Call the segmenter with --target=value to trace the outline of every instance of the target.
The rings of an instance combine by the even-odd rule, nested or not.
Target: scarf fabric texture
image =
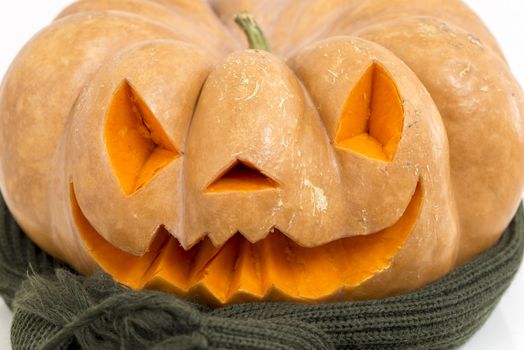
[[[311,349],[450,349],[461,345],[475,333],[488,317],[510,284],[520,265],[524,249],[524,210],[521,206],[499,242],[474,260],[433,283],[412,293],[382,300],[334,303],[314,305],[285,302],[264,302],[240,304],[214,309],[164,293],[152,291],[133,291],[116,283],[104,273],[89,278],[79,275],[38,248],[17,225],[0,196],[0,293],[14,314],[11,335],[12,349],[272,349],[306,350]]]

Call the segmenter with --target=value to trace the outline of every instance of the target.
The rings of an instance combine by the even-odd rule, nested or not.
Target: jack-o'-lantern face
[[[161,289],[219,305],[247,300],[281,300],[316,301],[378,298],[410,291],[430,283],[495,244],[516,211],[524,185],[524,95],[507,66],[491,34],[461,1],[378,0],[361,2],[330,0],[294,1],[88,0],[75,2],[29,42],[14,61],[0,87],[0,190],[13,216],[32,240],[45,251],[87,275],[100,268],[130,287]],[[248,45],[265,51],[243,50]]]
[[[133,288],[154,288],[192,296],[213,304],[266,299],[282,299],[312,301],[357,297],[361,290],[378,295],[409,289],[413,281],[395,283],[398,268],[428,280],[451,266],[436,261],[434,266],[419,267],[422,260],[433,259],[432,249],[444,249],[437,234],[454,235],[449,222],[439,222],[435,215],[449,210],[446,171],[446,143],[437,112],[425,90],[408,69],[386,51],[362,40],[344,38],[324,42],[301,51],[287,63],[267,52],[245,51],[232,54],[222,63],[214,68],[201,52],[189,46],[168,42],[141,45],[127,51],[105,65],[77,102],[67,142],[69,208],[71,223],[89,257],[117,280]],[[454,254],[447,246],[445,255]]]

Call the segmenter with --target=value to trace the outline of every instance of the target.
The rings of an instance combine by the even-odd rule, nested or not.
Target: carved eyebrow
[[[127,80],[124,80],[114,93],[107,116],[104,135],[106,148],[115,174],[125,194],[130,195],[137,191],[154,177],[156,173],[180,156],[180,152],[175,148],[160,124],[145,102]]]

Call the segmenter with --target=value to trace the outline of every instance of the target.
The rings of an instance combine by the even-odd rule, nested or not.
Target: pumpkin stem
[[[268,42],[262,30],[255,20],[251,14],[245,12],[235,16],[234,20],[244,32],[246,34],[250,49],[257,49],[264,50],[270,52],[271,50]]]

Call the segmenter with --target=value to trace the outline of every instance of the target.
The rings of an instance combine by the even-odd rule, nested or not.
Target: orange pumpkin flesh
[[[403,126],[403,114],[402,105],[394,82],[384,69],[375,63],[368,68],[363,76],[351,92],[346,102],[335,139],[339,147],[351,149],[363,154],[371,158],[387,161],[392,160],[401,137]]]
[[[156,172],[178,157],[178,152],[172,144],[160,125],[140,96],[132,88],[128,82],[124,82],[115,94],[109,110],[105,135],[108,151],[115,171],[125,193],[129,195],[135,192],[149,180],[153,177]]]
[[[276,230],[260,241],[253,244],[238,233],[221,247],[217,248],[206,238],[188,250],[184,250],[176,239],[160,228],[147,253],[139,258],[116,248],[97,233],[82,212],[75,195],[74,186],[70,186],[70,197],[73,216],[86,247],[98,264],[118,281],[135,289],[150,288],[193,297],[205,303],[216,305],[262,299],[269,295],[277,299],[304,301],[316,301],[332,297],[338,291],[354,288],[379,272],[389,267],[393,258],[403,246],[417,221],[423,197],[423,186],[419,183],[405,212],[394,225],[379,232],[363,236],[356,236],[340,239],[324,245],[312,248],[301,247]]]
[[[246,162],[236,161],[231,167],[227,169],[225,173],[219,176],[220,177],[207,187],[207,192],[248,191],[254,191],[278,187],[278,183],[273,180],[259,171],[253,166]]]

